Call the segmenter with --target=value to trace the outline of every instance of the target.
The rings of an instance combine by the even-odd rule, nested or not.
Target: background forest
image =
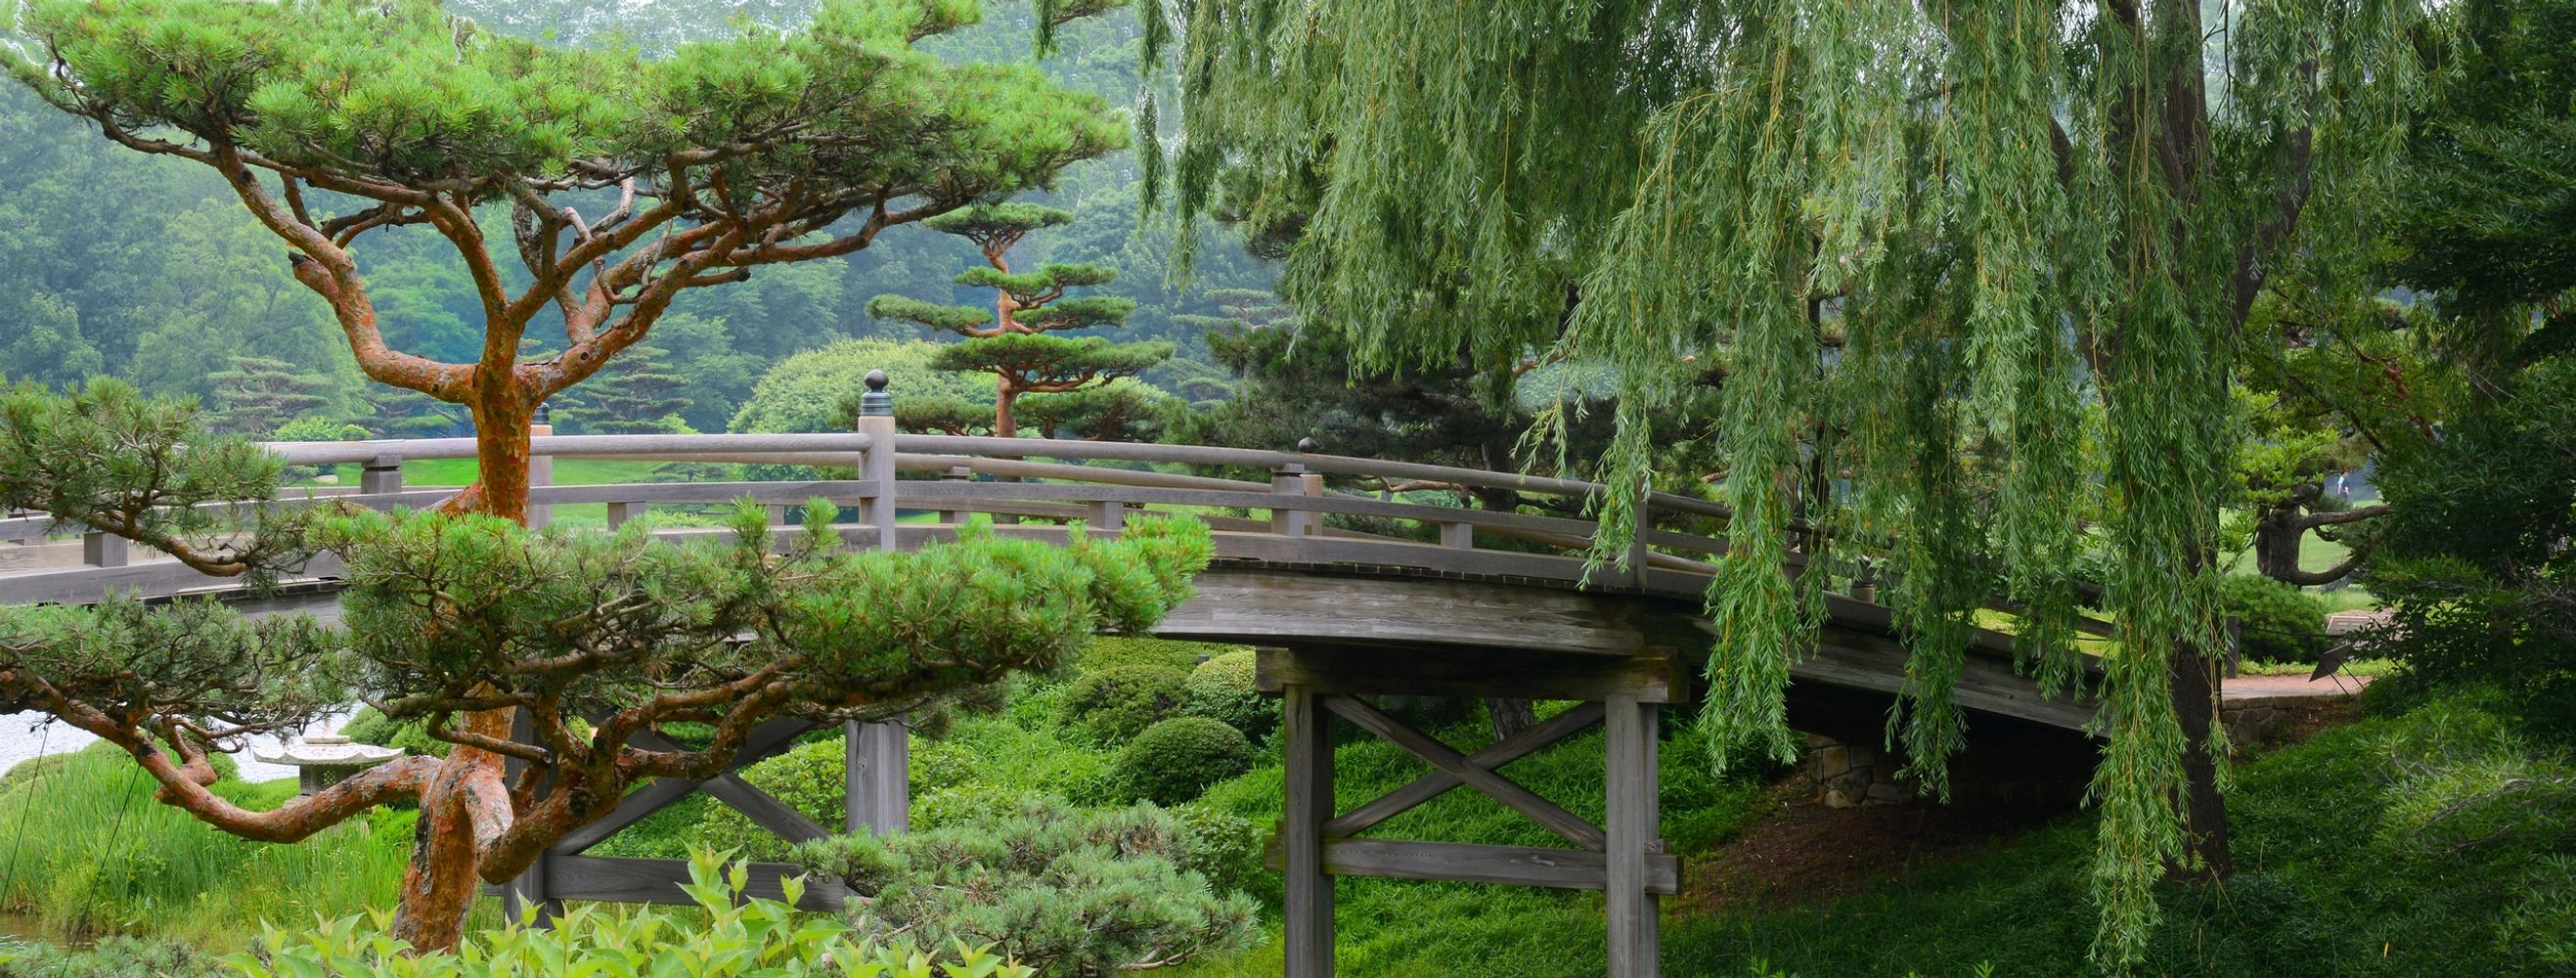
[[[455,433],[464,425],[462,410],[363,381],[330,314],[294,281],[284,252],[205,167],[133,153],[98,137],[94,126],[49,108],[20,86],[0,86],[0,169],[12,190],[0,199],[0,375],[60,386],[103,373],[153,392],[196,396],[211,409],[244,401],[260,403],[229,426],[262,437],[296,416],[348,421],[381,438]],[[627,373],[668,379],[657,395],[691,431],[741,430],[737,416],[763,374],[795,354],[849,339],[929,339],[929,329],[869,316],[868,300],[887,293],[945,305],[992,305],[990,288],[952,284],[958,272],[982,260],[969,243],[925,228],[900,226],[854,256],[768,268],[742,285],[686,293],[649,339],[658,354],[626,356],[603,378],[557,403],[558,432],[585,432],[580,402]],[[1055,192],[1026,199],[1072,212],[1068,226],[1031,238],[1011,253],[1013,263],[1092,263],[1118,269],[1117,279],[1092,291],[1136,302],[1120,339],[1172,342],[1179,353],[1144,379],[1172,390],[1216,371],[1205,340],[1207,324],[1236,315],[1217,301],[1231,290],[1267,289],[1276,275],[1213,225],[1186,286],[1172,285],[1172,229],[1138,225],[1136,159],[1124,152],[1070,168]],[[631,41],[651,51],[753,25],[794,27],[810,18],[817,0],[724,3],[464,0],[451,8],[507,33],[577,44]],[[443,360],[470,360],[481,343],[479,301],[455,253],[427,228],[391,229],[363,267],[391,345]],[[1124,104],[1137,93],[1135,19],[1089,18],[1064,27],[1061,52],[1041,64],[1058,83]],[[1034,36],[1026,3],[992,3],[983,23],[921,45],[953,62],[1025,60]],[[312,399],[280,408],[272,397],[218,396],[227,390],[295,391]],[[542,356],[562,345],[555,335],[525,351]],[[330,428],[306,428],[303,437],[331,437]]]

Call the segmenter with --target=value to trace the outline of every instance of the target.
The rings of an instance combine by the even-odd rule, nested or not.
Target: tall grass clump
[[[134,762],[104,745],[95,745],[0,788],[0,909],[27,915],[41,930],[72,941],[113,933],[167,935],[209,948],[236,945],[262,921],[308,920],[391,906],[407,860],[412,813],[383,811],[330,829],[296,845],[262,844],[226,835],[154,800],[155,784]],[[273,808],[294,796],[293,780],[252,784],[227,778],[212,790],[248,808]]]

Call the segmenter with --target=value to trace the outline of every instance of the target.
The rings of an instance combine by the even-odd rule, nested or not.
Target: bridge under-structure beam
[[[1265,855],[1285,879],[1285,964],[1291,978],[1318,978],[1334,973],[1334,877],[1360,876],[1584,889],[1603,892],[1608,973],[1625,978],[1658,974],[1658,897],[1679,891],[1680,865],[1658,836],[1659,711],[1689,703],[1711,637],[1697,597],[1633,587],[1571,588],[1565,582],[1346,566],[1293,566],[1237,560],[1219,564],[1198,579],[1199,597],[1173,611],[1156,630],[1165,637],[1259,645],[1258,687],[1282,698],[1286,777],[1283,817]],[[1794,725],[1856,741],[1875,740],[1903,679],[1906,654],[1883,607],[1834,598],[1829,623],[1799,656],[1788,695]],[[2008,636],[1983,634],[1968,655],[1958,693],[1982,752],[2008,777],[2030,778],[2033,762],[2078,779],[2093,755],[2091,704],[2045,698],[2013,668]],[[1370,702],[1381,695],[1567,700],[1576,704],[1531,729],[1468,754],[1404,724]],[[1361,836],[1397,814],[1459,787],[1475,790],[1547,827],[1567,842],[1561,847],[1500,846]],[[1508,778],[1500,768],[1597,726],[1603,728],[1604,823],[1596,827]],[[1332,726],[1346,722],[1396,745],[1432,768],[1413,783],[1344,812],[1335,807]]]

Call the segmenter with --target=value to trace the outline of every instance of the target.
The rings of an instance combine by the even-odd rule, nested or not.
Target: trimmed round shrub
[[[1155,724],[1136,736],[1119,755],[1115,767],[1116,782],[1129,797],[1164,805],[1175,805],[1194,800],[1212,784],[1241,775],[1252,766],[1255,753],[1248,739],[1237,729],[1204,717],[1175,717]]]
[[[1198,665],[1183,682],[1184,713],[1222,722],[1253,738],[1265,737],[1279,722],[1280,712],[1275,704],[1258,693],[1255,687],[1255,654],[1248,649],[1218,656]]]
[[[1152,725],[1176,714],[1183,700],[1184,673],[1152,665],[1123,665],[1089,673],[1074,682],[1065,694],[1062,726],[1098,746],[1113,747],[1127,742]]]
[[[2245,660],[2290,663],[2315,663],[2331,643],[2324,633],[2324,609],[2321,601],[2292,585],[2258,575],[2227,575],[2214,579],[2213,590],[2222,614],[2241,618],[2241,654]]]

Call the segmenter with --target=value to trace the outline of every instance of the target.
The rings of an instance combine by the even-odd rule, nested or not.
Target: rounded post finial
[[[1301,453],[1311,454],[1316,452],[1320,447],[1318,442],[1313,437],[1305,437],[1300,439],[1296,446],[1297,450]]]
[[[535,407],[531,423],[535,425],[551,425],[551,407],[549,403],[540,402]]]
[[[891,395],[885,392],[890,380],[884,370],[871,370],[863,380],[869,391],[861,396],[860,416],[889,416],[893,415]]]

